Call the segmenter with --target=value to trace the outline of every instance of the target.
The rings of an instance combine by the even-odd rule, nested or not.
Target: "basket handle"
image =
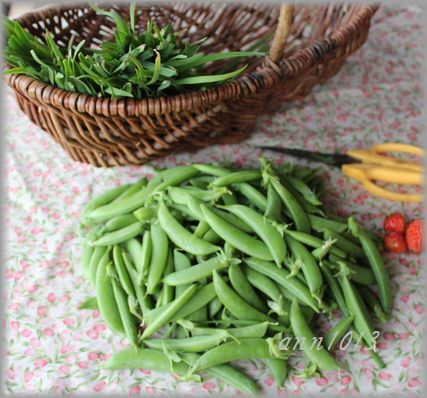
[[[283,51],[286,41],[290,31],[291,23],[293,18],[294,12],[294,6],[290,4],[283,4],[280,8],[280,12],[278,20],[278,24],[276,30],[271,46],[270,51],[270,57],[276,64],[280,59],[280,57]]]

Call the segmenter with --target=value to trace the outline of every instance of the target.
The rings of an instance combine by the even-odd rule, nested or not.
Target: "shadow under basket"
[[[283,22],[283,8],[276,5],[197,5],[193,4],[147,5],[137,5],[136,28],[143,29],[150,18],[162,25],[171,22],[180,39],[188,38],[193,41],[206,37],[201,49],[204,53],[226,51],[247,50],[262,37],[270,37],[270,56],[244,59],[249,66],[245,73],[233,81],[201,91],[138,100],[101,98],[65,91],[23,75],[6,75],[7,82],[14,91],[21,110],[38,126],[50,134],[74,160],[102,167],[138,165],[172,153],[196,150],[211,144],[229,144],[236,143],[249,137],[258,115],[273,111],[282,103],[300,99],[307,95],[317,83],[325,81],[336,74],[348,56],[357,50],[367,39],[371,19],[377,9],[376,5],[348,4],[294,6],[291,24]],[[60,46],[65,46],[71,35],[75,35],[75,42],[85,39],[87,44],[94,47],[111,38],[113,33],[111,20],[99,15],[88,5],[50,7],[24,15],[18,19],[31,33],[42,37],[47,28]],[[129,14],[129,5],[121,5],[102,7],[116,10],[127,19]],[[225,65],[222,61],[205,69],[211,74]]]

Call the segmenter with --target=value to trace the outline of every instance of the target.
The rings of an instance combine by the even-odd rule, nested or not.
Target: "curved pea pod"
[[[148,180],[144,177],[143,177],[135,183],[130,185],[128,189],[127,189],[120,195],[111,202],[111,203],[115,203],[123,199],[131,196],[140,190],[147,185]]]
[[[365,304],[360,296],[358,292],[351,283],[346,275],[341,275],[342,288],[347,306],[350,314],[354,316],[354,324],[356,329],[358,333],[360,333],[368,345],[368,348],[372,348],[375,349],[376,341],[373,336],[373,332],[371,320],[367,309]]]
[[[200,220],[198,224],[195,230],[194,229],[193,235],[198,238],[202,238],[203,236],[210,228],[209,224],[207,223],[203,220]]]
[[[174,287],[167,285],[163,285],[163,289],[164,291],[162,304],[166,304],[169,303],[174,300],[175,291]],[[164,273],[165,276],[169,275],[174,269],[173,255],[172,250],[169,250],[168,258]]]
[[[195,373],[213,366],[237,360],[248,359],[267,359],[271,357],[270,346],[266,340],[258,338],[249,338],[245,339],[242,339],[238,342],[235,341],[224,343],[205,352],[193,365],[190,370],[191,373]]]
[[[263,274],[251,268],[247,267],[247,269],[245,269],[245,273],[248,280],[252,285],[263,293],[272,300],[278,302],[280,298],[281,294],[279,290],[273,281],[269,278]]]
[[[324,239],[330,239],[335,240],[335,246],[344,251],[350,255],[356,258],[362,258],[366,256],[361,246],[358,245],[347,239],[338,233],[328,229],[324,229]]]
[[[167,305],[166,309],[150,322],[148,324],[143,333],[141,337],[142,340],[149,337],[153,334],[159,329],[171,320],[176,313],[192,298],[198,289],[196,283],[187,288],[183,294]]]
[[[157,216],[157,207],[153,206],[151,206],[147,207],[143,206],[133,212],[134,217],[139,221],[145,223],[156,218]]]
[[[229,267],[228,273],[230,280],[232,286],[237,293],[249,304],[255,308],[263,312],[267,312],[267,307],[258,295],[249,282],[246,277],[241,268],[238,264],[234,264]]]
[[[123,327],[128,338],[132,345],[132,346],[137,347],[137,339],[138,335],[136,325],[136,320],[129,310],[128,302],[126,294],[122,288],[117,280],[113,277],[111,281],[113,288],[114,297],[118,308]]]
[[[160,200],[158,215],[159,223],[168,236],[171,241],[175,243],[175,245],[188,252],[195,255],[206,255],[211,254],[218,250],[219,247],[196,237],[179,223],[168,210],[164,202]]]
[[[183,253],[178,250],[180,249],[174,249],[173,255],[173,259],[175,272],[181,271],[190,267],[191,267],[191,262],[189,258]],[[184,285],[180,285],[175,288],[175,297],[179,297],[188,286]]]
[[[267,332],[270,322],[266,321],[265,322],[257,323],[251,325],[240,327],[224,329],[201,327],[194,327],[190,329],[192,336],[196,336],[217,335],[223,332],[225,332],[230,335],[237,338],[261,338],[265,336]]]
[[[179,352],[199,352],[206,351],[216,346],[220,343],[225,339],[230,337],[226,332],[222,332],[215,335],[201,336],[190,337],[181,339],[148,339],[144,340],[144,344],[148,347],[154,349],[162,350],[164,348]]]
[[[255,258],[245,258],[244,261],[249,267],[265,275],[282,286],[291,293],[303,303],[312,308],[315,312],[319,312],[317,303],[306,286],[298,280],[288,277],[290,274],[286,270],[277,268],[277,266],[273,263],[259,260]]]
[[[91,278],[90,277],[90,266],[91,258],[94,252],[94,248],[87,243],[85,242],[84,241],[83,245],[81,257],[81,268],[83,276],[87,279]]]
[[[157,175],[143,188],[131,196],[123,198],[113,203],[110,203],[100,207],[92,211],[87,215],[87,219],[92,222],[100,222],[105,221],[120,215],[129,213],[139,208],[144,205],[147,198],[157,186],[157,185],[161,183],[161,177]]]
[[[144,279],[148,276],[149,267],[152,256],[152,250],[153,250],[152,246],[151,231],[148,230],[144,232],[142,241],[141,252],[141,262],[140,267],[138,274],[138,284],[142,286]]]
[[[260,392],[260,387],[250,378],[230,365],[226,364],[221,364],[209,368],[204,371],[207,375],[223,381],[241,391],[242,393],[252,395],[256,395]],[[183,359],[187,364],[192,365],[197,361],[200,356],[195,353],[185,353],[181,355]]]
[[[112,232],[126,227],[138,221],[138,219],[132,214],[125,214],[123,215],[117,216],[113,218],[106,223],[103,229],[107,232]]]
[[[220,301],[216,296],[214,299],[209,302],[208,307],[208,313],[210,318],[213,319],[216,315],[223,307],[222,303]]]
[[[330,289],[332,296],[337,304],[339,309],[343,312],[344,315],[348,315],[348,311],[342,291],[336,279],[333,275],[328,266],[326,262],[319,262],[319,266]]]
[[[202,210],[206,220],[212,229],[223,239],[228,242],[234,247],[246,254],[263,260],[273,260],[273,257],[265,243],[243,232],[220,217],[205,206],[201,205]]]
[[[115,245],[113,249],[113,258],[114,268],[118,276],[118,280],[119,280],[122,287],[125,290],[126,294],[135,298],[135,294],[134,287],[131,280],[129,273],[124,262],[123,254],[119,246]]]
[[[142,246],[139,240],[133,238],[126,241],[125,244],[126,249],[135,265],[137,271],[140,272],[142,268]]]
[[[323,203],[318,199],[316,195],[305,182],[301,179],[291,176],[287,175],[289,176],[286,176],[286,182],[292,186],[292,188],[296,190],[299,194],[303,196],[305,200],[315,206],[319,206]]]
[[[313,230],[322,234],[326,228],[337,233],[342,233],[346,231],[348,227],[346,223],[341,222],[329,219],[312,214],[308,214],[309,221]]]
[[[268,248],[276,263],[280,267],[285,258],[286,252],[286,247],[284,239],[275,227],[271,223],[267,222],[264,216],[249,207],[241,205],[231,205],[229,206],[222,206],[228,211],[240,218],[242,220],[258,235]]]
[[[184,377],[188,373],[189,367],[184,362],[172,363],[170,358],[162,351],[145,348],[127,348],[120,351],[116,351],[102,367],[105,369],[144,369],[161,372],[171,372],[180,377]]]
[[[144,228],[143,223],[139,222],[136,222],[122,229],[107,233],[92,243],[93,246],[106,246],[118,244],[126,241],[135,237],[141,233]]]
[[[152,253],[148,273],[147,282],[146,284],[148,293],[151,294],[153,293],[161,280],[167,263],[167,259],[169,247],[169,241],[168,237],[161,227],[157,224],[153,224],[151,227]]]
[[[277,358],[269,358],[264,360],[267,366],[272,374],[275,380],[276,384],[277,387],[281,387],[284,383],[286,379],[288,374],[288,370],[286,361],[285,359]]]
[[[329,351],[334,349],[339,342],[350,329],[352,325],[354,320],[354,316],[350,316],[346,317],[341,320],[333,327],[326,334],[324,339],[326,346]]]
[[[293,299],[291,306],[290,315],[291,327],[296,338],[301,339],[302,350],[309,360],[322,370],[338,370],[341,368],[338,364],[325,348],[312,343],[315,342],[316,338],[305,319],[297,301]]]
[[[152,194],[157,192],[162,191],[171,186],[179,185],[187,181],[196,176],[200,173],[195,167],[191,166],[187,166],[177,166],[160,172],[159,175],[163,181],[153,189]]]
[[[232,172],[232,170],[222,167],[210,164],[194,164],[193,167],[205,174],[216,176],[218,177],[227,175]]]
[[[282,219],[281,212],[282,214],[282,204],[280,196],[278,194],[271,184],[269,184],[267,188],[267,206],[265,210],[265,216],[270,219],[272,220],[279,221]]]
[[[348,221],[350,230],[354,236],[358,238],[368,260],[375,277],[377,284],[379,288],[381,304],[386,314],[390,314],[392,307],[392,298],[389,273],[385,267],[384,262],[378,249],[374,242],[362,227],[361,228],[351,216]]]
[[[263,194],[251,185],[247,183],[243,182],[244,183],[236,183],[232,185],[238,192],[248,199],[250,203],[251,203],[261,211],[264,212],[263,213],[267,211],[268,204],[267,199]]]
[[[82,221],[84,224],[87,220],[87,215],[91,212],[100,207],[108,204],[124,192],[132,185],[127,184],[117,187],[116,187],[107,191],[102,194],[95,197],[88,202],[86,204],[83,208],[82,213]]]
[[[95,287],[96,283],[96,276],[99,265],[102,262],[108,263],[110,249],[112,248],[108,247],[96,247],[92,255],[89,266],[89,276],[91,284]]]
[[[232,172],[226,175],[218,177],[212,181],[209,185],[209,187],[219,187],[228,186],[235,183],[240,183],[253,181],[261,179],[261,173],[257,170],[240,170],[238,171]]]
[[[250,320],[255,321],[274,321],[272,319],[263,313],[254,308],[244,301],[234,290],[229,287],[219,275],[216,271],[213,274],[213,279],[214,283],[215,291],[219,299],[223,303],[224,307],[228,309],[232,315],[238,319]]]
[[[364,266],[361,266],[351,261],[342,259],[338,257],[331,253],[329,256],[329,258],[332,264],[340,262],[344,263],[351,271],[349,276],[351,280],[359,284],[364,285],[371,285],[375,284],[375,277],[372,269]]]
[[[204,234],[203,239],[211,243],[216,244],[220,242],[221,241],[221,237],[212,229],[210,229]]]
[[[384,322],[388,320],[389,316],[386,315],[383,311],[380,303],[377,297],[368,286],[359,285],[357,289],[362,297],[364,302],[365,302],[367,307],[375,314],[378,319]]]
[[[287,235],[285,239],[293,256],[301,261],[301,265],[302,271],[306,280],[311,293],[318,298],[322,291],[323,285],[323,280],[321,272],[317,263],[312,255],[306,248],[306,247],[296,240]]]
[[[213,271],[222,269],[227,268],[230,264],[226,261],[222,261],[219,257],[215,257],[204,262],[194,265],[190,267],[170,274],[166,276],[163,280],[165,284],[175,286],[184,285],[199,281],[209,276],[211,276]]]
[[[97,305],[105,322],[109,329],[116,333],[122,334],[125,332],[117,304],[114,297],[113,286],[107,272],[108,263],[104,263],[98,268],[96,278],[96,297]]]
[[[306,214],[304,210],[289,190],[284,187],[280,182],[278,178],[271,178],[271,184],[281,199],[286,208],[289,210],[292,219],[295,224],[296,230],[304,232],[310,232],[310,223]]]

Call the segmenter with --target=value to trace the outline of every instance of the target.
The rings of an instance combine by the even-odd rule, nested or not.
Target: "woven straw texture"
[[[64,91],[23,75],[9,75],[5,78],[14,91],[20,108],[33,122],[51,135],[74,160],[102,167],[120,166],[141,164],[172,152],[194,150],[213,143],[236,143],[246,138],[250,133],[257,118],[261,113],[274,111],[282,103],[300,99],[307,95],[315,85],[328,79],[336,74],[348,56],[357,50],[367,39],[371,18],[378,7],[370,5],[349,5],[295,6],[289,25],[285,23],[289,15],[282,15],[278,6],[250,5],[204,5],[174,4],[170,5],[138,5],[137,10],[137,28],[143,29],[150,17],[161,25],[171,22],[179,37],[196,40],[207,37],[201,49],[206,53],[233,50],[246,50],[268,33],[273,36],[270,57],[244,60],[250,65],[244,74],[234,81],[202,91],[140,100],[100,98]],[[88,5],[81,5],[51,7],[22,16],[19,21],[32,33],[41,37],[48,28],[59,45],[65,46],[71,35],[76,35],[75,42],[85,39],[87,44],[95,47],[112,37],[112,21],[96,14]],[[103,8],[114,8],[128,19],[129,7],[122,4]],[[206,72],[214,72],[224,66],[222,61],[206,68]]]

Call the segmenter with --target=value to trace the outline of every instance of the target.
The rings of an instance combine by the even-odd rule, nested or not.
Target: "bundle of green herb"
[[[135,3],[130,6],[130,21],[129,25],[116,10],[107,11],[96,8],[96,13],[113,19],[116,25],[113,40],[103,42],[99,49],[85,47],[85,40],[74,46],[72,35],[66,49],[59,47],[55,42],[50,32],[46,31],[44,41],[30,34],[17,21],[7,20],[5,24],[7,43],[5,54],[6,61],[11,67],[5,71],[9,74],[23,74],[65,90],[99,97],[110,96],[114,98],[128,97],[138,99],[166,94],[172,94],[182,92],[192,88],[205,89],[215,84],[222,83],[239,75],[247,66],[242,66],[227,73],[208,75],[202,74],[203,65],[219,60],[266,55],[265,53],[252,51],[242,52],[229,52],[206,54],[200,52],[202,41],[191,43],[185,39],[179,44],[170,24],[161,29],[150,20],[145,31],[139,33],[135,28]]]

